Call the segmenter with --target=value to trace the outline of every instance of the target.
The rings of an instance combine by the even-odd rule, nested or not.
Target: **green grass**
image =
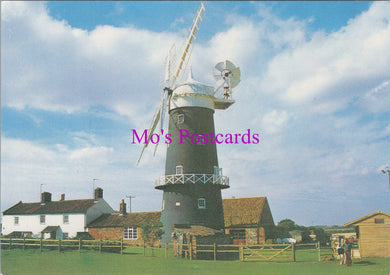
[[[151,274],[228,274],[313,274],[317,275],[322,274],[373,274],[388,275],[390,271],[390,263],[389,258],[368,258],[360,260],[355,260],[351,267],[341,266],[335,261],[318,262],[311,259],[315,256],[303,252],[297,253],[297,262],[255,262],[221,261],[189,260],[173,257],[170,250],[168,260],[164,256],[164,250],[155,250],[155,256],[151,257],[151,251],[147,248],[147,254],[143,257],[141,248],[127,248],[124,255],[114,253],[91,251],[69,251],[62,252],[45,250],[41,253],[38,249],[28,249],[24,251],[20,249],[6,250],[1,250],[1,269],[3,275],[22,274],[32,275],[37,274],[49,274]]]

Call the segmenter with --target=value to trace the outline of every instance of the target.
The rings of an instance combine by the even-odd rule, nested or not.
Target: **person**
[[[340,265],[342,265],[344,261],[344,250],[342,241],[340,241],[337,245],[336,249],[337,249],[338,256],[340,261]]]
[[[347,238],[343,246],[345,255],[344,258],[344,263],[348,266],[350,266],[352,263],[351,257],[352,245],[349,241]]]

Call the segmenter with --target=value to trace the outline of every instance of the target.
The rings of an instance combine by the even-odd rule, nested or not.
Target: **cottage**
[[[52,194],[44,191],[41,195],[41,202],[25,203],[19,202],[3,212],[3,226],[2,230],[4,235],[19,236],[29,236],[59,239],[76,237],[78,232],[85,232],[88,224],[102,215],[112,213],[114,211],[103,198],[103,190],[100,188],[95,188],[94,199],[69,200],[65,200],[65,195],[62,193],[60,201],[52,201]]]
[[[144,223],[151,223],[160,224],[161,213],[160,211],[150,212],[142,212],[126,213],[126,205],[122,199],[119,213],[115,213],[107,214],[103,215],[88,225],[88,231],[91,236],[95,239],[102,240],[107,239],[111,240],[123,238],[124,242],[139,245],[143,243],[141,227]]]
[[[345,226],[354,226],[357,233],[358,240],[360,253],[361,257],[390,257],[390,214],[380,211],[378,211],[352,221],[345,224]]]
[[[249,198],[241,198],[223,199],[223,204],[225,228],[225,233],[233,236],[233,244],[259,244],[264,243],[268,239],[273,238],[272,234],[274,225],[273,219],[268,202],[266,197],[253,197]]]

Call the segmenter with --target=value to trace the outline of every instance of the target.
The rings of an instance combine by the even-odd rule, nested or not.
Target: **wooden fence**
[[[174,255],[184,257],[191,260],[198,258],[214,260],[228,259],[244,261],[296,261],[296,254],[305,251],[309,251],[316,257],[311,259],[320,261],[331,258],[332,252],[331,248],[325,248],[321,249],[320,242],[312,244],[273,244],[251,245],[236,245],[230,244],[226,245],[208,244],[200,244],[194,245],[190,244],[166,243],[159,248],[152,248],[152,254],[154,249],[165,250],[163,254],[167,259],[169,250],[173,251]],[[18,249],[35,248],[40,249],[41,253],[45,249],[57,250],[60,252],[66,250],[92,250],[100,252],[112,252],[124,254],[124,249],[135,246],[123,242],[123,240],[116,241],[88,240],[63,240],[41,239],[25,239],[1,238],[1,243],[2,249],[10,249],[20,248]],[[141,247],[143,250],[144,257],[146,247],[144,243]]]

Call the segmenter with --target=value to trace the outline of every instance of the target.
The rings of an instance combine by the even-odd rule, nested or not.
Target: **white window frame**
[[[63,224],[69,224],[69,215],[63,215]]]
[[[177,119],[177,124],[183,124],[184,122],[184,114],[178,114]]]
[[[206,209],[206,199],[204,198],[199,198],[198,201],[198,209]]]
[[[138,228],[136,227],[124,227],[123,230],[123,240],[137,240],[138,238]]]
[[[177,167],[176,165],[175,173],[176,171],[176,175],[183,175],[183,170],[184,170],[182,165],[178,165]]]
[[[67,232],[63,232],[63,239],[68,239],[69,237],[69,233]]]
[[[16,216],[14,218],[14,225],[19,225],[19,218],[20,217]]]
[[[40,224],[45,224],[46,222],[46,216],[44,215],[40,215]]]

